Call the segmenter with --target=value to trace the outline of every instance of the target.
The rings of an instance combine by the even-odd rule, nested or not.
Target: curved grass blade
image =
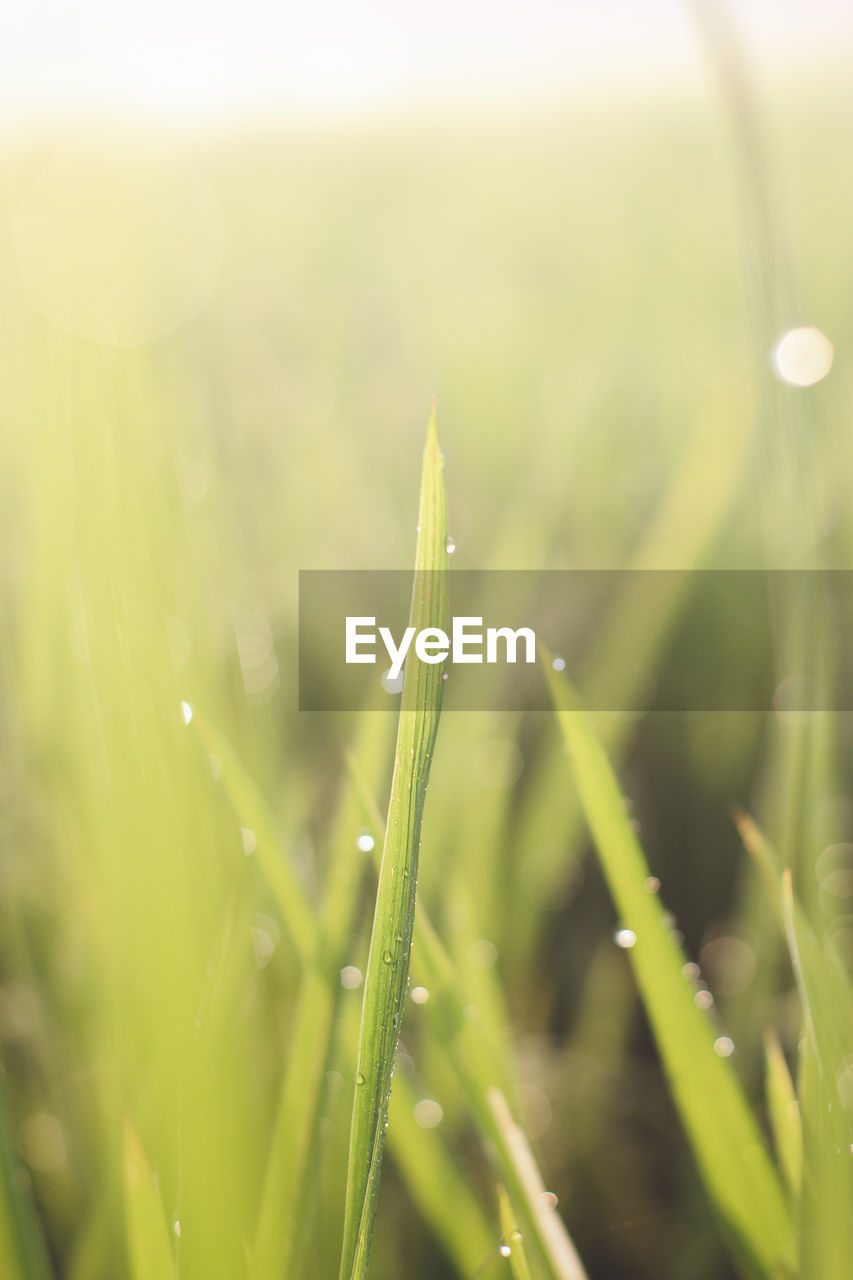
[[[608,758],[568,681],[557,676],[547,663],[547,676],[559,721],[572,761],[579,795],[617,910],[637,937],[629,953],[674,1096],[706,1186],[734,1240],[741,1259],[762,1277],[790,1277],[795,1269],[794,1233],[782,1186],[731,1064],[714,1052],[714,1029],[693,1000],[693,993],[682,972],[685,957],[667,925],[659,898],[646,890],[648,867]]]
[[[501,1252],[504,1256],[508,1256],[510,1269],[514,1280],[533,1280],[529,1264],[526,1256],[522,1234],[517,1224],[507,1192],[503,1186],[499,1186],[498,1193],[502,1238]]]
[[[394,1062],[408,980],[410,951],[414,920],[418,853],[425,794],[438,725],[442,687],[441,666],[410,662],[404,682],[387,823],[366,974],[351,1134],[340,1280],[363,1280],[367,1273]],[[409,623],[417,629],[446,626],[446,511],[441,459],[434,413],[429,425],[423,461],[414,583]]]
[[[294,946],[301,961],[306,964],[312,959],[316,942],[314,930],[314,912],[292,862],[282,854],[276,821],[258,785],[248,772],[230,743],[201,713],[196,712],[192,720],[205,749],[220,761],[222,781],[236,816],[252,813],[256,843],[254,855],[273,895]]]
[[[159,1192],[137,1132],[132,1122],[127,1118],[124,1133],[124,1153],[127,1227],[131,1273],[135,1280],[176,1280],[177,1274],[164,1212]]]
[[[766,1093],[769,1115],[776,1147],[781,1165],[792,1194],[798,1197],[802,1178],[802,1129],[798,1102],[795,1089],[778,1036],[773,1030],[767,1029],[764,1036],[766,1063]]]

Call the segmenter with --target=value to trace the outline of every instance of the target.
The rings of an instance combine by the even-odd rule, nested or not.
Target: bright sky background
[[[705,68],[687,0],[363,0],[78,0],[18,0],[0,35],[0,110],[5,123],[62,108],[88,111],[110,106],[145,112],[199,116],[348,112],[385,105],[552,92],[559,89],[662,83],[704,76]],[[807,69],[828,59],[853,65],[853,0],[729,0],[748,50],[761,69]]]

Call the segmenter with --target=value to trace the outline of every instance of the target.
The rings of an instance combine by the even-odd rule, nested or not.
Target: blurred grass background
[[[296,712],[296,569],[405,567],[411,562],[420,452],[430,398],[437,394],[456,564],[481,568],[620,567],[849,565],[853,535],[848,498],[853,186],[853,97],[831,84],[765,100],[761,134],[774,241],[765,243],[738,163],[740,127],[711,93],[630,103],[193,136],[119,128],[4,140],[0,157],[0,608],[0,1042],[7,1202],[18,1231],[43,1239],[55,1274],[79,1280],[141,1279],[126,1198],[124,1123],[129,1117],[156,1179],[180,1276],[229,1280],[245,1273],[300,978],[295,947],[198,724],[214,724],[234,746],[272,809],[278,849],[319,911],[338,813],[350,794],[343,754],[359,732],[355,719]],[[731,1268],[667,1091],[597,865],[591,858],[551,718],[451,715],[442,723],[424,827],[420,891],[482,1017],[512,1062],[521,1114],[591,1279],[724,1280]],[[853,839],[839,757],[785,724],[749,716],[656,716],[620,729],[622,774],[655,876],[712,993],[752,1100],[760,1098],[762,1029],[774,1024],[792,1056],[801,1030],[792,979],[730,817],[732,804],[754,807],[807,878],[823,848]],[[337,1275],[359,991],[344,989],[298,1276]],[[416,1004],[404,1024],[401,1071],[414,1100],[439,1102],[440,1132],[493,1230],[493,1275],[501,1232],[496,1194],[452,1071]],[[392,1152],[380,1194],[373,1275],[471,1276],[413,1194],[413,1175]],[[799,392],[774,385],[768,355],[781,331],[815,323],[836,345],[827,382]],[[816,894],[817,924],[849,958],[849,897]],[[342,942],[350,965],[364,968],[371,889],[366,887],[356,931]],[[385,806],[391,741],[368,783]],[[376,830],[366,810],[344,838]],[[633,641],[615,634],[611,661]],[[421,1130],[409,1126],[414,1169]]]

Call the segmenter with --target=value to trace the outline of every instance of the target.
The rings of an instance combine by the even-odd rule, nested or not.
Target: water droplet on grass
[[[357,848],[362,852],[371,852],[375,846],[375,841],[372,835],[368,832],[362,832],[358,837],[356,841]]]
[[[185,701],[181,701],[180,706],[182,717],[185,725],[189,725],[193,717],[193,711],[191,705]]]
[[[614,935],[614,940],[617,946],[623,949],[629,949],[636,945],[637,939],[637,935],[633,930],[625,928],[619,928]]]
[[[454,539],[448,534],[446,541],[446,550],[447,554],[454,554],[456,549],[456,544]]]

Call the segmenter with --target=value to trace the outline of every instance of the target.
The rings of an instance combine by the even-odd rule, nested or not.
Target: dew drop
[[[357,1086],[363,1086],[365,1083],[365,1075],[361,1072],[357,1072],[355,1079]]]
[[[651,894],[657,894],[661,888],[660,880],[654,876],[650,876],[645,879],[644,886],[647,892]]]
[[[175,1236],[180,1238],[181,1234],[181,1223],[179,1219],[176,1219],[173,1224],[173,1228]]]
[[[635,946],[637,939],[637,935],[633,930],[625,928],[619,928],[614,935],[614,940],[617,946],[623,949],[629,949]]]
[[[393,964],[393,954],[390,949],[386,949],[383,954],[383,962],[388,965]]]
[[[451,554],[455,553],[456,548],[456,544],[454,539],[448,534],[446,541],[446,550],[447,554]]]
[[[541,1204],[550,1209],[556,1209],[558,1202],[558,1198],[555,1193],[548,1191],[543,1191],[540,1195],[539,1199]]]
[[[702,1009],[710,1009],[714,1003],[714,998],[711,992],[705,989],[696,992],[694,999],[695,1004]]]
[[[422,986],[415,986],[411,991],[411,998],[414,1003],[421,1005],[427,1002],[429,998],[429,993],[428,989]]]
[[[557,672],[563,672],[566,668],[566,662],[564,658],[560,656],[555,656],[552,660],[552,669]]]
[[[714,1050],[720,1057],[727,1058],[733,1054],[735,1046],[733,1041],[727,1036],[717,1037],[714,1043]]]
[[[373,850],[375,846],[375,841],[372,835],[368,832],[362,832],[357,838],[356,843],[358,850],[362,852],[369,852]]]
[[[185,725],[189,725],[193,717],[193,711],[191,705],[186,701],[181,701],[180,706],[182,717]]]
[[[510,1245],[503,1240],[499,1246],[499,1253],[501,1257],[506,1258],[510,1257],[512,1251]]]

